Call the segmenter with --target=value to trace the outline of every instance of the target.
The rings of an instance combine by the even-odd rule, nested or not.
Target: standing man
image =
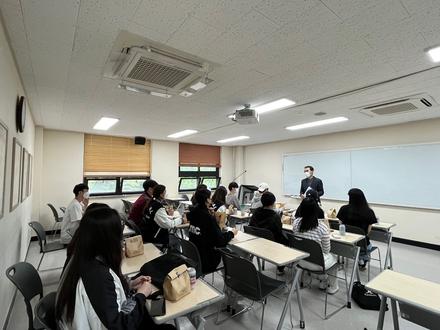
[[[85,184],[81,183],[76,185],[73,190],[75,197],[67,207],[64,214],[63,219],[61,226],[60,242],[63,244],[69,244],[75,232],[79,226],[83,213],[87,206],[89,201],[89,187]]]
[[[156,181],[147,179],[143,184],[144,191],[133,204],[129,214],[128,219],[133,220],[138,226],[141,225],[144,212],[148,206],[153,197],[152,198],[154,188],[159,184]]]
[[[314,167],[309,165],[304,167],[304,173],[306,177],[306,178],[301,181],[301,184],[300,195],[302,199],[305,198],[306,192],[311,189],[317,192],[318,196],[318,200],[320,204],[320,197],[324,194],[324,190],[322,180],[314,176]]]

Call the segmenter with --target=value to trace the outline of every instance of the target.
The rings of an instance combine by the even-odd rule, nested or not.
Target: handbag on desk
[[[141,235],[137,235],[137,236],[130,237],[125,239],[125,254],[127,258],[133,257],[144,254],[144,249],[142,237]]]
[[[190,278],[187,269],[187,267],[184,263],[169,272],[165,278],[163,285],[163,289],[165,298],[170,301],[178,301],[183,297],[191,292]]]

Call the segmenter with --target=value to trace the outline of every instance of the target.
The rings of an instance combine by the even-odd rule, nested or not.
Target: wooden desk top
[[[251,216],[247,211],[243,216],[240,212],[240,214],[230,214],[227,216],[239,219],[246,219],[251,218]]]
[[[310,255],[302,251],[287,247],[283,245],[266,239],[261,238],[257,238],[234,244],[233,245],[253,255],[261,258],[278,266],[284,266],[308,257]]]
[[[235,244],[247,241],[252,239],[256,239],[258,237],[242,232],[243,231],[238,231],[237,235],[228,243],[234,245],[236,245]]]
[[[385,270],[374,278],[374,279],[365,285],[370,290],[401,302],[405,302],[409,304],[435,313],[440,315],[440,284],[389,270]]]
[[[166,300],[166,314],[162,316],[152,317],[156,324],[161,324],[199,309],[221,300],[225,297],[223,294],[215,288],[201,279],[198,279],[191,293],[180,299],[179,301],[173,302]],[[150,300],[147,300],[146,306],[148,310],[150,307]]]
[[[372,228],[375,229],[387,230],[388,231],[393,227],[397,225],[395,223],[391,223],[385,222],[380,221],[372,225]],[[328,218],[329,221],[335,221],[339,222],[341,221],[337,218]]]
[[[348,233],[348,232],[343,236],[339,235],[339,232],[334,230],[330,230],[331,233],[330,237],[331,241],[339,242],[341,243],[353,245],[355,244],[364,238],[364,237],[365,236],[352,233]],[[282,226],[284,230],[293,231],[293,225],[287,224],[283,224]]]
[[[144,246],[144,254],[142,255],[130,258],[124,257],[121,266],[121,270],[123,275],[131,274],[139,272],[140,268],[147,262],[152,260],[160,256],[161,254],[160,250],[155,246],[151,243],[145,243]]]

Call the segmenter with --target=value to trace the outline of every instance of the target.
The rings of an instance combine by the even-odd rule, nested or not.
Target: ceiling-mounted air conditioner
[[[431,107],[438,105],[433,98],[427,94],[416,94],[418,95],[413,95],[379,102],[354,108],[351,110],[356,110],[362,113],[371,117],[382,116],[389,116],[402,114],[410,112],[414,112],[424,110]]]

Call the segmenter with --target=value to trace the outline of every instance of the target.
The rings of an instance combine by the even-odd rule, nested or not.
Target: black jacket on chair
[[[196,245],[200,255],[202,264],[202,272],[205,274],[215,271],[221,260],[221,256],[219,252],[214,249],[217,247],[225,247],[234,236],[232,232],[222,232],[216,221],[215,217],[211,215],[206,207],[196,206],[187,214],[187,218],[190,223],[189,234],[189,240]]]
[[[282,229],[282,224],[280,215],[273,210],[261,207],[256,209],[250,220],[249,225],[255,227],[267,229],[273,233],[275,241],[284,245],[288,245],[288,240],[284,235]]]

